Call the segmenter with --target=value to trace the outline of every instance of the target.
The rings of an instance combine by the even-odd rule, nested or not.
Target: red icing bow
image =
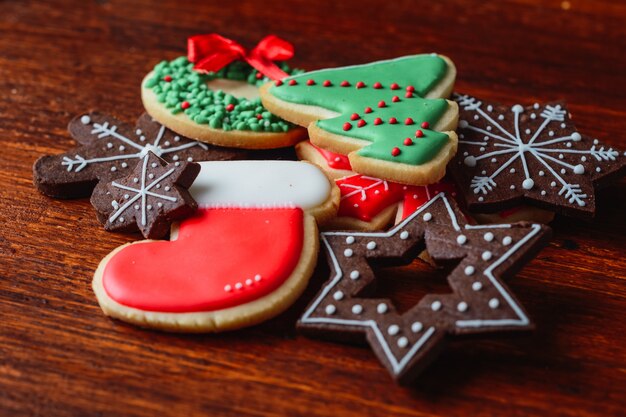
[[[243,46],[232,40],[223,37],[217,34],[194,35],[188,39],[188,59],[195,64],[194,69],[199,72],[215,72],[237,59],[243,60],[263,74],[273,80],[279,80],[289,75],[282,70],[272,61],[281,61],[290,59],[293,55],[293,45],[286,41],[274,35],[269,35],[263,38],[249,53]]]

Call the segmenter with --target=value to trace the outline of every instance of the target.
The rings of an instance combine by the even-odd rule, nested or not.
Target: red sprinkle
[[[394,147],[391,152],[391,155],[395,157],[400,155],[401,151],[398,147]]]
[[[234,104],[229,104],[225,106],[226,111],[230,112],[234,110]]]
[[[350,120],[354,120],[352,121],[360,119],[360,117],[357,113],[353,113],[350,118],[352,119]]]
[[[260,114],[257,114],[256,117],[259,121],[260,120],[264,117]]]
[[[400,88],[398,84],[396,83],[392,83],[390,87],[392,90],[396,90]]]
[[[293,79],[289,81],[289,85],[291,86],[296,85],[298,84],[296,80],[294,79]]]
[[[311,79],[309,79],[306,84],[310,86],[313,85],[315,85],[315,81]]]
[[[381,100],[378,104],[379,109],[380,108],[382,108],[386,107],[386,103],[385,102]]]
[[[400,100],[401,99],[397,96],[393,96],[392,98],[392,102],[399,102]]]
[[[409,117],[410,118],[406,118],[404,123],[406,124],[404,125],[410,125],[414,124],[414,123],[413,119]]]
[[[372,111],[371,107],[366,107],[364,111],[367,114],[372,113],[373,109]]]
[[[172,81],[172,77],[169,75],[167,75],[163,77],[163,80],[167,82],[171,82]]]
[[[259,79],[263,78],[263,74],[259,72],[257,72],[255,76],[256,76],[257,79]]]
[[[350,85],[351,84],[347,81],[345,80],[341,82],[340,85],[342,87],[349,87]]]
[[[373,88],[377,89],[381,89],[382,88],[382,84],[380,82],[376,82],[373,84]]]
[[[423,131],[421,130],[417,130],[415,134],[416,137],[420,138],[424,136]]]
[[[329,80],[325,80],[323,83],[324,88],[325,87],[328,87],[332,85],[332,84]]]
[[[361,81],[358,81],[356,84],[356,88],[359,89],[365,87],[365,83]]]
[[[280,86],[284,83],[280,80],[276,80],[275,83],[276,86]]]
[[[405,97],[406,98],[411,98],[413,97],[413,93],[409,92],[406,92]]]
[[[412,92],[411,93],[415,91],[415,90],[414,86],[410,85],[406,87],[406,91],[408,92]]]
[[[383,123],[382,119],[380,118],[375,118],[374,121],[374,125],[379,125]]]
[[[365,126],[367,123],[366,124],[365,120],[361,119],[357,124],[357,125],[359,128]]]
[[[180,107],[184,110],[189,108],[190,107],[190,103],[187,101],[185,101],[181,103]]]
[[[346,131],[350,130],[352,127],[352,126],[349,122],[345,122],[343,126],[343,130]]]
[[[421,126],[424,129],[428,129],[430,125],[429,126],[429,122],[426,122],[426,121],[422,123]]]
[[[397,124],[397,119],[395,117],[391,117],[389,120],[389,123],[392,124]]]
[[[404,141],[404,145],[409,146],[413,144],[413,142],[411,138],[406,138]]]

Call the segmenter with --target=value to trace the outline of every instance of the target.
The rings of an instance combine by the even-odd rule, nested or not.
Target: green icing
[[[252,85],[259,86],[269,81],[266,77],[257,78],[258,71],[244,62],[235,61],[214,73],[202,74],[193,70],[193,64],[188,61],[186,57],[180,57],[170,61],[162,61],[154,67],[153,76],[144,82],[144,87],[152,90],[157,95],[157,100],[169,109],[172,114],[183,112],[196,123],[209,126],[214,129],[251,131],[260,132],[287,132],[293,125],[268,112],[262,105],[260,98],[254,99],[238,98],[223,91],[209,89],[205,82],[220,78],[247,82]],[[301,70],[291,69],[284,63],[276,63],[280,68],[289,74],[299,74]],[[182,106],[184,102],[189,103],[189,107],[184,110]],[[166,81],[167,76],[171,77],[171,81]],[[228,111],[229,104],[233,108]]]
[[[427,121],[432,127],[447,110],[448,105],[445,99],[427,99],[423,98],[447,73],[447,62],[437,55],[417,55],[390,60],[355,66],[309,72],[287,78],[280,87],[275,85],[269,90],[273,95],[287,102],[319,106],[340,113],[339,117],[317,121],[318,127],[332,133],[373,142],[357,152],[360,155],[395,162],[417,165],[428,162],[444,147],[450,138],[445,134],[422,128],[421,123]],[[414,93],[411,98],[405,97],[407,85],[414,87]],[[391,152],[394,147],[400,148],[400,155],[393,156]],[[419,128],[425,134],[419,139],[414,135]],[[413,145],[403,145],[406,138],[412,138]],[[361,118],[355,121],[350,118],[353,113],[357,113]],[[415,124],[405,125],[406,118],[411,118]],[[348,81],[351,85],[345,88],[341,86],[342,81]],[[376,118],[381,118],[383,123],[377,125],[373,124]],[[322,86],[326,79],[333,84],[329,87]],[[358,123],[362,118],[367,124],[358,128]],[[396,125],[388,122],[393,116],[397,119]],[[361,88],[356,88],[359,80],[366,85]],[[290,79],[296,79],[297,85],[289,85]],[[373,88],[376,82],[382,83],[382,88]],[[392,82],[398,84],[399,89],[391,89]],[[386,107],[378,107],[379,101],[385,101]],[[366,107],[372,108],[371,114],[363,112]],[[344,130],[345,123],[352,124],[349,130]],[[307,80],[313,80],[315,85],[307,85]],[[391,101],[394,96],[398,96],[399,102]]]

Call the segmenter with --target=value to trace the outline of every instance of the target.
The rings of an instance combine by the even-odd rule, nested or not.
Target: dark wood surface
[[[268,33],[276,33],[297,45],[296,65],[309,69],[363,62],[413,53],[436,51],[450,56],[459,68],[457,90],[508,103],[563,99],[568,101],[580,129],[615,146],[626,147],[626,3],[615,1],[389,1],[376,3],[364,1],[205,2],[194,6],[181,1],[59,1],[0,1],[0,226],[0,416],[340,416],[623,415],[626,411],[626,270],[625,181],[599,194],[597,219],[589,222],[559,218],[554,222],[554,241],[509,284],[537,324],[535,333],[455,341],[411,387],[396,387],[368,348],[308,339],[295,333],[294,321],[327,276],[322,267],[304,297],[284,315],[256,328],[221,335],[183,336],[140,330],[104,317],[90,288],[93,271],[104,254],[133,237],[103,232],[88,201],[59,201],[40,196],[32,186],[31,165],[39,155],[61,152],[73,145],[65,127],[72,115],[95,108],[132,122],[142,111],[138,83],[157,61],[184,55],[187,35],[216,31],[250,46]],[[416,263],[388,281],[384,291],[401,305],[409,305],[427,291],[445,289],[442,274]]]

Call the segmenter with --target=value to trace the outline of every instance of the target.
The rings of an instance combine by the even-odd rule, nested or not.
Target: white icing
[[[376,243],[373,241],[371,241],[367,243],[366,248],[369,250],[374,250],[376,247]]]
[[[346,243],[349,244],[353,244],[355,242],[355,238],[352,236],[348,236],[346,239]]]
[[[434,301],[431,305],[431,309],[434,311],[439,311],[441,308],[442,307],[442,303],[439,301]]]
[[[411,328],[412,332],[416,333],[420,332],[423,328],[423,324],[420,322],[414,322],[413,324],[412,322]]]
[[[393,336],[398,334],[400,329],[398,325],[392,324],[394,325],[389,326],[387,331],[389,335],[391,335]]]
[[[326,306],[325,310],[326,314],[331,315],[332,315],[336,312],[336,308],[333,304]]]
[[[406,231],[404,231],[400,233],[400,239],[405,240],[409,237],[409,233]]]
[[[405,337],[400,337],[397,342],[398,347],[403,348],[407,347],[408,345],[408,339]]]
[[[363,310],[363,307],[360,305],[359,304],[355,304],[352,308],[352,312],[355,314],[361,314]]]
[[[495,298],[491,298],[488,303],[490,308],[495,309],[499,307],[499,300]]]
[[[512,238],[509,236],[505,236],[502,241],[503,245],[507,246],[511,244],[512,242]]]
[[[484,251],[481,256],[484,261],[489,261],[492,257],[492,253],[489,251]]]
[[[493,241],[494,237],[493,233],[489,232],[488,232],[483,235],[485,241],[489,242]]]
[[[432,220],[432,214],[430,213],[425,213],[423,217],[423,220],[427,222],[431,220]]]
[[[467,303],[462,301],[463,302],[458,303],[457,308],[457,309],[459,312],[463,312],[467,311],[468,307],[468,305]]]
[[[466,236],[461,234],[462,235],[457,236],[456,240],[459,245],[463,245],[467,242],[467,238]]]
[[[351,249],[345,249],[344,252],[344,256],[347,257],[351,257],[353,254],[353,250]]]
[[[342,291],[337,291],[333,294],[333,298],[337,301],[339,301],[343,299],[344,295]]]
[[[377,311],[379,314],[383,314],[387,312],[388,311],[388,307],[385,303],[381,303],[377,305]]]
[[[355,280],[359,279],[360,275],[361,274],[357,271],[355,270],[350,273],[350,278],[353,280]]]
[[[477,281],[472,284],[472,289],[475,291],[480,291],[482,288],[483,287],[481,282],[480,282]]]
[[[470,276],[474,274],[475,270],[476,269],[472,266],[467,266],[466,268],[465,266],[464,273],[468,276]]]
[[[214,161],[210,162],[200,162],[201,168],[200,173],[189,190],[194,199],[203,207],[278,207],[295,206],[305,209],[309,209],[319,206],[329,198],[331,186],[328,180],[321,170],[311,164],[292,161]]]

